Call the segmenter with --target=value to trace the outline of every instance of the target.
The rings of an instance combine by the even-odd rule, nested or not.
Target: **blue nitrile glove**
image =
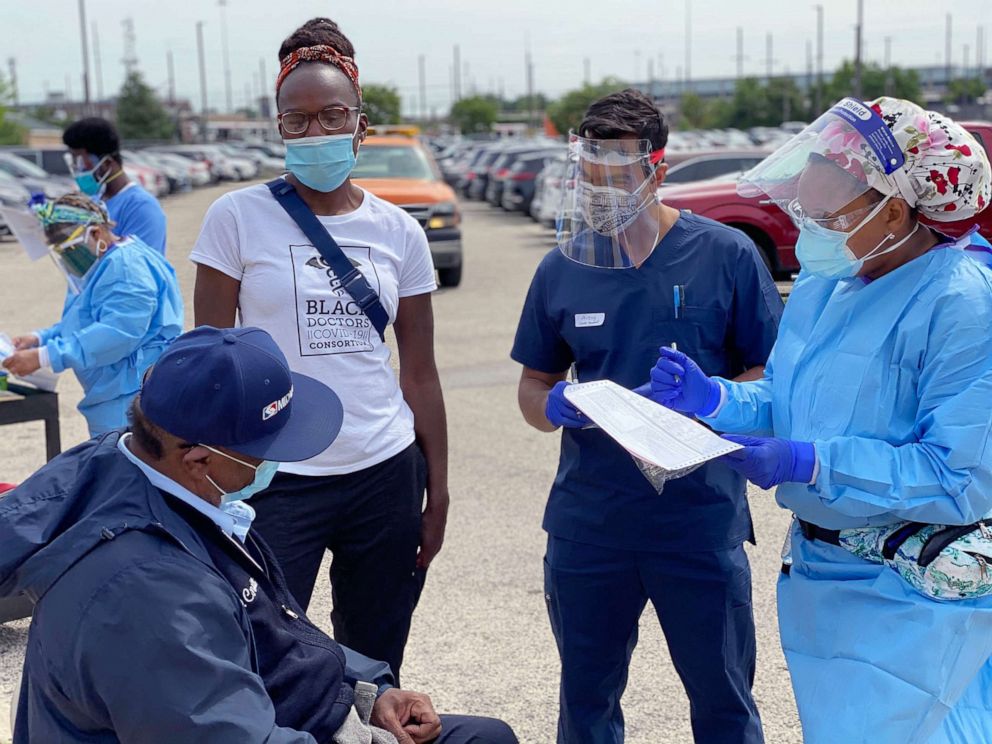
[[[814,445],[809,442],[801,442],[783,439],[726,434],[722,438],[742,445],[743,449],[725,455],[719,459],[760,487],[767,489],[785,482],[811,483],[817,459]]]
[[[650,390],[645,394],[646,386],[642,386],[635,391],[666,407],[685,413],[704,416],[712,414],[719,405],[721,397],[721,385],[706,375],[694,361],[683,353],[667,347],[660,347],[660,357],[651,372]]]
[[[549,391],[545,411],[546,419],[556,427],[581,428],[590,424],[590,420],[565,398],[564,390],[571,383],[560,381]]]

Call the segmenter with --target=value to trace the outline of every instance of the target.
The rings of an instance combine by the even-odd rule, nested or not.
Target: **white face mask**
[[[614,186],[598,186],[585,182],[579,184],[577,205],[588,224],[596,232],[602,235],[613,235],[622,231],[628,227],[637,219],[646,203],[642,195],[646,187],[654,181],[650,176],[633,193]]]

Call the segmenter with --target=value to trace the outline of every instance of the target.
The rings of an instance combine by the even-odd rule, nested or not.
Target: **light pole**
[[[227,0],[218,0],[218,4],[221,12],[221,22],[222,50],[224,62],[226,105],[227,112],[230,113],[233,108],[231,81],[231,75],[228,44],[227,21],[226,12]]]
[[[85,0],[79,0],[78,2],[82,48],[83,64],[83,75],[84,111],[89,114],[91,102],[90,96],[89,73],[88,37],[87,33],[85,10]]]
[[[815,6],[817,17],[817,40],[816,63],[817,69],[815,103],[815,114],[819,115],[822,111],[823,77],[823,52],[824,48],[823,39],[824,13],[824,7],[821,3]]]

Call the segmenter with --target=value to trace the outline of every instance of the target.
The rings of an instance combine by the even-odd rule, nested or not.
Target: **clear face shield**
[[[855,99],[845,98],[742,177],[737,186],[738,194],[747,197],[765,197],[785,211],[800,229],[813,226],[846,232],[860,223],[875,205],[861,198],[873,189],[891,195],[895,184],[901,196],[914,205],[915,194],[902,167],[906,159],[887,124],[875,111]]]
[[[80,292],[86,277],[106,250],[105,246],[101,249],[98,240],[98,246],[95,251],[90,245],[93,229],[93,225],[79,225],[66,239],[51,245],[53,256],[57,264],[69,283],[70,290],[77,294]]]
[[[664,156],[664,150],[652,151],[649,140],[623,139],[587,139],[572,133],[569,139],[568,161],[564,183],[562,207],[557,222],[557,240],[559,248],[566,257],[579,263],[600,268],[621,269],[637,267],[648,258],[658,242],[660,225],[653,171]]]

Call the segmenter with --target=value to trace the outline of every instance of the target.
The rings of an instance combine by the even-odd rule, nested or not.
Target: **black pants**
[[[518,740],[509,725],[497,719],[469,716],[441,715],[442,733],[432,744],[517,744]]]
[[[253,525],[277,557],[291,591],[301,606],[307,609],[325,551],[329,550],[334,554],[330,572],[333,601],[332,621],[335,640],[371,658],[388,662],[398,678],[413,613],[423,588],[426,573],[416,568],[426,476],[426,461],[416,444],[382,463],[354,473],[331,476],[306,476],[278,473],[268,489],[251,500],[257,515]]]

